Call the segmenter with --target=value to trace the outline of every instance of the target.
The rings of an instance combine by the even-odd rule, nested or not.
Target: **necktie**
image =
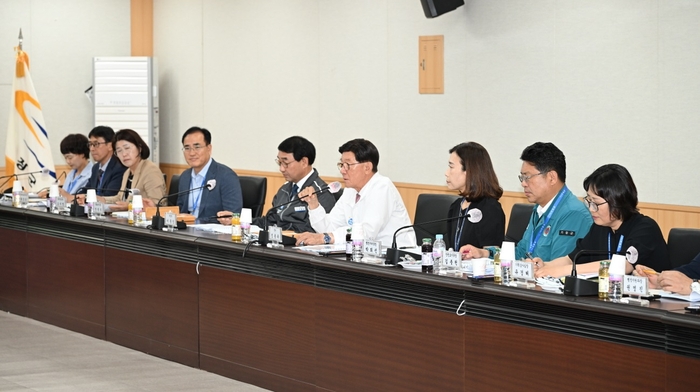
[[[356,194],[355,201],[356,204],[360,199],[360,194],[358,194],[360,193]]]
[[[98,188],[101,185],[104,172],[102,169],[99,169],[98,172]]]
[[[298,188],[297,184],[293,184],[292,190],[290,196],[290,201],[297,197],[298,192],[299,190],[299,186]]]

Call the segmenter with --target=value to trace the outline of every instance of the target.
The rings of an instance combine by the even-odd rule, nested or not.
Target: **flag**
[[[20,175],[18,178],[27,192],[37,192],[55,182],[56,175],[48,136],[41,108],[29,72],[29,57],[19,46],[16,50],[16,62],[12,93],[8,128],[7,133],[5,175]]]

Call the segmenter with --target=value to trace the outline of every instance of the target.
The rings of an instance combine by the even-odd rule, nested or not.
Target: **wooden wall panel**
[[[153,56],[153,0],[131,0],[130,6],[131,16],[131,56]]]
[[[572,336],[564,334],[473,318],[466,318],[467,335],[465,348],[466,376],[466,390],[493,391],[519,390],[526,391],[610,391],[612,378],[617,386],[624,385],[624,389],[612,388],[616,390],[641,391],[663,391],[665,387],[666,370],[664,366],[666,353]],[[504,367],[505,362],[510,366]]]
[[[187,263],[109,248],[104,249],[105,270],[105,296],[107,332],[106,340],[191,366],[198,367],[198,278],[194,265]]]
[[[104,339],[105,320],[103,247],[84,243],[31,233],[27,233],[27,307],[28,315],[35,319],[98,338]]]
[[[317,344],[317,387],[337,391],[464,391],[464,319],[451,313],[441,312],[317,288],[316,302]]]
[[[310,391],[315,380],[315,339],[317,334],[314,324],[314,287],[201,266],[200,271],[200,294],[199,303],[201,368],[273,390]]]
[[[27,298],[26,293],[27,288],[26,283],[27,279],[26,274],[26,253],[27,249],[26,236],[26,232],[6,229],[0,229],[0,236],[4,244],[2,257],[0,257],[0,310],[5,311],[24,316],[26,316],[26,302]]]

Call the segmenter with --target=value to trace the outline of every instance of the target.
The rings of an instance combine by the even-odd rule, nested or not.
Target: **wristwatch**
[[[700,283],[698,279],[694,279],[691,284],[691,292],[695,292],[700,293]]]
[[[331,238],[329,234],[327,233],[323,233],[323,236],[324,244],[330,244],[331,240]]]

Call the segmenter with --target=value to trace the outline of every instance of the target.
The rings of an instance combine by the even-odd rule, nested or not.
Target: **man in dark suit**
[[[113,196],[118,193],[122,180],[123,175],[126,169],[117,157],[113,153],[112,140],[115,133],[111,127],[103,126],[97,126],[90,131],[88,144],[91,155],[95,163],[92,168],[92,173],[89,181],[86,186],[87,189],[95,189],[98,196]]]
[[[183,135],[182,140],[184,156],[190,167],[181,174],[178,192],[187,192],[178,196],[177,204],[181,212],[187,212],[195,216],[197,223],[217,223],[216,212],[225,211],[240,213],[243,205],[242,191],[237,174],[227,166],[219,163],[211,158],[212,151],[211,134],[207,129],[198,127],[191,127]],[[207,184],[211,180],[216,180],[216,184],[213,189],[197,189]]]

